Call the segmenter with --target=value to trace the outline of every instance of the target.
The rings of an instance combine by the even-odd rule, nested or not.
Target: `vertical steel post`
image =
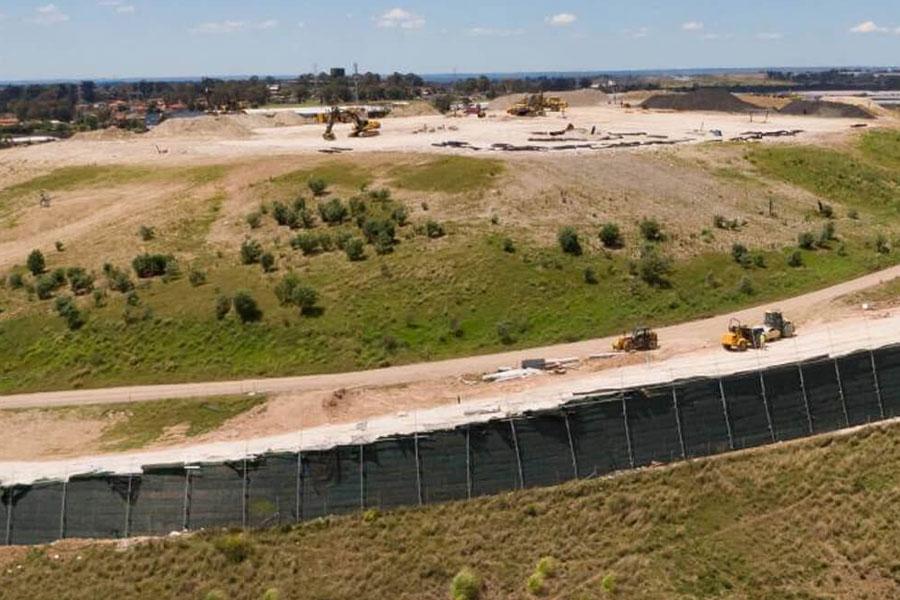
[[[13,491],[10,487],[7,494],[7,518],[5,534],[5,545],[11,545],[11,540],[13,516],[13,500],[14,496]]]
[[[303,496],[302,473],[302,451],[298,451],[297,458],[296,483],[295,496],[295,523],[299,523],[302,519],[302,500]]]
[[[247,529],[248,513],[248,496],[249,492],[248,481],[248,477],[247,458],[245,457],[242,462],[242,494],[241,499],[242,521],[242,528]]]
[[[417,496],[419,506],[424,505],[423,496],[422,477],[420,456],[419,451],[419,438],[417,430],[414,434],[414,452],[416,468],[416,474]]]
[[[676,423],[682,457],[682,459],[687,459],[686,451],[686,447],[683,434],[683,430],[680,415],[680,410],[679,408],[677,394],[675,385],[673,383],[672,388],[672,395],[674,411],[676,419]]]
[[[811,412],[809,404],[807,390],[805,384],[805,379],[802,368],[802,362],[797,364],[800,381],[801,391],[807,417],[809,433],[810,434],[814,432]]]
[[[759,378],[761,393],[765,409],[768,427],[770,434],[770,438],[772,442],[776,441],[772,416],[767,396],[767,393],[762,370],[759,370]]]
[[[59,520],[59,539],[65,539],[66,520],[65,517],[67,505],[67,490],[68,478],[62,482],[62,493]]]
[[[125,521],[124,528],[124,538],[128,538],[130,536],[131,514],[132,507],[131,507],[133,492],[133,474],[129,474],[126,501]]]
[[[364,456],[364,444],[359,444],[359,478],[360,500],[360,509],[363,510],[366,508],[365,495],[365,479]]]
[[[849,427],[849,417],[845,399],[843,385],[837,358],[833,359],[835,372],[839,390],[839,395],[843,413],[845,420],[845,426]]]
[[[579,479],[579,470],[576,451],[575,450],[568,412],[563,412],[565,422],[569,446],[572,460],[574,477],[575,479]]]
[[[513,418],[509,422],[513,439],[516,456],[519,482],[519,488],[523,490],[525,486],[524,481],[524,475],[521,454],[518,442],[516,429]]]
[[[467,498],[471,499],[473,489],[472,480],[471,461],[470,426],[466,425],[466,454]]]
[[[192,470],[185,468],[185,480],[183,498],[183,517],[182,522],[183,530],[186,531],[189,529],[190,511],[190,498],[191,476]]]
[[[620,394],[622,405],[622,411],[624,422],[627,446],[628,447],[629,463],[631,468],[635,468],[635,460],[633,446],[628,419],[627,403],[624,389]]]
[[[881,388],[876,366],[876,363],[874,355],[874,351],[870,349],[869,352],[872,371],[874,386],[879,406],[880,416],[882,420],[886,418]]]
[[[727,431],[729,442],[729,447],[732,451],[735,448],[734,443],[731,421],[727,405],[726,397],[725,396],[723,379],[719,376],[718,382],[721,400]]]

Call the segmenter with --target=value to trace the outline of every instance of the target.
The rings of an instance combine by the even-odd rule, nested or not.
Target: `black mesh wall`
[[[568,405],[564,408],[568,412],[577,458],[579,477],[590,477],[602,475],[615,471],[631,468],[629,450],[623,413],[623,404],[621,398],[610,399],[606,396]]]
[[[524,475],[524,483],[525,487],[554,485],[575,478],[572,448],[570,444],[564,413],[557,411],[526,414],[525,418],[514,420]]]
[[[63,482],[49,482],[47,483],[37,483],[31,486],[16,486],[12,489],[13,509],[11,531],[11,544],[16,545],[24,545],[48,543],[59,538],[63,495]]]
[[[799,368],[795,365],[789,365],[771,369],[764,371],[763,376],[767,399],[770,407],[775,435],[777,440],[788,440],[810,434],[809,421],[801,387],[800,374]]]
[[[772,439],[767,412],[767,398],[764,398],[760,376],[758,372],[728,376],[723,379],[723,383],[728,409],[728,415],[730,419],[735,448],[745,448],[770,443]]]
[[[0,488],[0,545],[6,545],[8,542],[7,538],[9,510],[10,510],[12,502],[12,489],[8,488]]]
[[[120,538],[126,535],[125,527],[129,494],[129,476],[93,475],[92,476],[74,477],[69,480],[66,491],[64,536],[68,538]]]
[[[298,476],[298,456],[295,452],[265,455],[248,462],[248,490],[247,513],[248,524],[252,527],[267,527],[296,522],[298,518],[297,510]]]
[[[466,432],[464,428],[454,430],[438,431],[419,434],[419,453],[422,477],[423,497],[425,503],[434,503],[467,498]]]
[[[675,383],[686,449],[687,457],[703,456],[727,451],[729,447],[728,431],[718,379],[700,379]]]
[[[190,470],[188,528],[192,530],[204,528],[229,527],[239,527],[243,525],[244,489],[244,460],[221,464],[201,464],[196,468]]]
[[[519,480],[518,461],[509,421],[503,420],[479,424],[469,425],[472,490],[473,496],[500,493],[518,488],[520,484]]]
[[[900,346],[892,346],[874,351],[879,385],[887,418],[900,416]]]
[[[850,426],[876,421],[882,418],[875,382],[871,356],[867,350],[839,358],[838,364]]]
[[[625,391],[624,397],[635,462],[635,467],[657,462],[669,462],[682,458],[682,452],[677,425],[672,388],[667,386]]]
[[[133,492],[133,503],[131,513],[131,525],[130,530],[132,535],[165,535],[173,531],[181,531],[183,527],[185,483],[185,468],[180,465],[163,465],[159,466],[144,466],[142,477],[138,480],[140,485]]]
[[[341,514],[361,509],[361,490],[359,452],[359,446],[340,446],[332,450],[304,452],[302,456],[303,464],[301,486],[302,494],[301,513],[303,520],[331,514]]]
[[[419,501],[416,454],[416,444],[413,436],[399,438],[379,440],[366,446],[364,454],[365,464],[365,507],[387,508],[406,505],[416,505]]]
[[[846,425],[834,363],[830,358],[801,364],[813,425],[813,430],[817,433],[836,430]]]

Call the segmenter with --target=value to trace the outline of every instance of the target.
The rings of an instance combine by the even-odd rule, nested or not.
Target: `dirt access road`
[[[503,366],[517,366],[522,359],[538,357],[551,358],[580,357],[609,352],[612,337],[607,337],[578,342],[492,354],[347,373],[291,377],[78,390],[0,396],[0,409],[25,408],[130,402],[252,393],[281,394],[348,388],[394,386],[457,377],[467,374],[491,372]],[[763,310],[776,304],[794,321],[806,327],[828,322],[837,316],[834,304],[835,299],[900,277],[900,265],[843,283],[790,299],[660,329],[661,357],[687,355],[717,346],[719,337],[731,315],[751,324],[761,321]],[[585,374],[573,373],[572,384]],[[862,328],[866,318],[857,315]]]

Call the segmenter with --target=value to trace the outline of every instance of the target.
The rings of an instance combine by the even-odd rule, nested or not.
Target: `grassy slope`
[[[60,560],[49,558],[57,549],[22,551],[0,568],[0,597],[68,599],[106,597],[255,599],[274,588],[282,600],[381,598],[426,600],[448,598],[449,581],[458,570],[469,565],[485,580],[481,600],[529,598],[524,583],[542,556],[552,556],[561,563],[556,577],[547,581],[546,597],[580,600],[611,598],[695,599],[699,598],[762,599],[888,598],[900,596],[900,564],[895,549],[900,532],[900,476],[895,466],[900,459],[900,427],[895,424],[839,437],[815,439],[775,448],[548,488],[384,514],[353,515],[238,536],[209,531],[182,539],[152,541],[123,551],[103,544],[64,553]],[[243,561],[232,558],[236,547],[248,555]]]
[[[837,223],[840,240],[827,249],[804,252],[805,266],[793,270],[785,264],[787,249],[766,252],[766,268],[741,269],[727,255],[703,254],[677,263],[668,289],[650,288],[629,273],[629,261],[637,243],[630,239],[627,249],[609,254],[593,251],[579,257],[563,255],[557,247],[536,247],[512,227],[467,221],[448,224],[448,236],[435,241],[413,233],[413,225],[398,230],[401,242],[392,255],[378,257],[368,248],[369,260],[350,264],[340,251],[306,259],[287,247],[283,237],[277,250],[281,272],[263,277],[258,267],[235,267],[231,257],[204,256],[210,283],[192,289],[184,279],[139,290],[148,318],[127,325],[122,321],[123,298],[113,294],[105,308],[90,309],[88,325],[79,332],[68,333],[47,302],[38,305],[24,316],[0,321],[0,392],[131,383],[281,375],[355,369],[595,337],[629,327],[638,322],[661,325],[812,290],[896,262],[899,252],[879,256],[871,247],[874,230],[885,226],[884,214],[897,203],[894,165],[900,141],[887,134],[869,134],[850,158],[833,151],[787,146],[761,146],[749,151],[759,175],[782,179],[823,194],[844,218],[849,206],[859,209],[860,220],[842,219]],[[496,180],[498,164],[453,156],[395,168],[388,182],[398,187],[458,192],[461,180],[477,194]],[[326,167],[311,171],[297,171],[254,186],[253,192],[262,200],[302,188],[311,176],[322,176],[343,193],[374,181],[365,168]],[[322,317],[299,317],[294,310],[277,306],[271,290],[282,274],[291,267],[321,292]],[[216,294],[249,288],[259,300],[266,315],[263,322],[243,327],[230,318],[218,323],[211,316]],[[190,237],[204,231],[215,212],[192,220]],[[736,290],[742,277],[749,277],[755,292],[747,295]],[[517,243],[516,253],[503,252],[500,241],[507,235]],[[584,284],[584,270],[590,266],[597,274],[599,285]],[[161,251],[171,251],[171,240],[162,236],[152,244]],[[864,175],[869,196],[858,193],[857,170]],[[825,221],[810,215],[808,228],[816,233]],[[497,332],[501,324],[513,334],[505,345]],[[413,218],[420,223],[428,214],[419,212]]]

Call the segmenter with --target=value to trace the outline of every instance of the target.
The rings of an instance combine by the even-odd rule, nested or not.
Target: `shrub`
[[[318,205],[318,211],[321,218],[325,222],[331,224],[339,224],[346,220],[348,213],[347,207],[337,198],[333,198],[325,202]]]
[[[751,295],[755,292],[751,279],[745,275],[740,279],[737,289],[738,292],[745,295]]]
[[[739,243],[734,243],[731,250],[731,254],[734,261],[743,267],[748,267],[751,265],[752,261],[749,251],[745,246]]]
[[[262,311],[260,310],[256,301],[248,291],[239,291],[234,296],[232,300],[233,307],[240,320],[244,323],[252,322],[260,320],[262,316]]]
[[[57,287],[63,286],[66,282],[66,270],[62,268],[57,268],[50,273],[49,276]]]
[[[831,241],[835,239],[835,226],[833,221],[829,221],[824,224],[820,233],[818,242],[819,246],[826,246]]]
[[[246,265],[258,263],[263,253],[262,245],[257,241],[253,239],[245,239],[241,246],[240,251],[241,262]]]
[[[859,213],[857,209],[850,209],[847,214],[848,218],[855,220],[859,220]]]
[[[292,212],[284,203],[277,201],[272,204],[272,215],[277,224],[281,226],[287,226],[290,221]]]
[[[544,574],[543,576],[540,572],[535,572],[530,575],[526,581],[526,590],[533,595],[540,595],[544,593],[546,587]]]
[[[765,268],[766,266],[765,256],[761,253],[755,253],[752,257],[752,261],[754,266],[758,268]]]
[[[362,261],[365,257],[364,243],[362,239],[355,237],[350,237],[344,244],[344,250],[347,256],[350,261]]]
[[[583,274],[584,282],[588,284],[593,285],[598,283],[598,279],[595,270],[591,267],[586,267]]]
[[[177,261],[173,258],[169,256],[169,260],[167,260],[165,269],[164,273],[162,277],[163,282],[167,283],[174,280],[178,279],[181,275],[180,267]]]
[[[236,563],[240,563],[247,559],[250,555],[252,550],[252,545],[249,539],[242,534],[228,534],[216,538],[213,543],[214,548],[222,553],[230,562]]]
[[[138,233],[139,237],[144,241],[151,241],[156,237],[156,233],[154,228],[150,226],[142,225],[139,228]]]
[[[128,306],[136,306],[140,305],[140,296],[133,290],[128,292],[125,296],[125,301]]]
[[[604,593],[609,594],[614,594],[617,589],[616,579],[614,574],[610,573],[601,578],[600,586]]]
[[[197,268],[192,268],[189,272],[188,278],[190,284],[194,287],[198,287],[206,283],[207,279],[207,275],[206,272]]]
[[[45,258],[40,250],[35,249],[27,256],[26,265],[29,271],[35,276],[42,274],[45,270],[46,266]]]
[[[359,217],[365,215],[367,212],[367,207],[364,201],[358,196],[355,196],[349,199],[349,209],[351,217]]]
[[[614,223],[606,223],[601,228],[599,235],[600,240],[604,247],[611,248],[620,248],[623,244],[623,240],[619,226]]]
[[[386,231],[381,231],[374,243],[375,250],[377,254],[382,255],[388,254],[392,252],[395,241],[392,235]]]
[[[427,237],[433,239],[443,237],[445,233],[444,227],[439,223],[433,220],[427,220],[425,227],[425,232]]]
[[[478,600],[482,586],[481,579],[474,571],[467,567],[465,567],[458,572],[452,579],[450,587],[450,592],[452,600]]]
[[[290,305],[297,306],[300,310],[301,314],[310,314],[314,312],[319,298],[318,293],[311,287],[303,284],[299,277],[293,272],[284,276],[275,289],[276,296],[282,305]]]
[[[314,196],[321,196],[326,192],[327,188],[327,183],[324,179],[320,178],[312,178],[307,181],[307,186]]]
[[[303,208],[302,210],[295,211],[296,217],[297,215],[298,224],[304,228],[309,229],[315,227],[316,223],[314,214],[307,208]]]
[[[498,323],[496,327],[497,329],[497,334],[501,342],[506,345],[514,343],[516,341],[513,333],[513,328],[512,324],[506,321]]]
[[[582,254],[582,250],[576,230],[573,227],[567,226],[560,229],[558,236],[558,242],[563,252],[577,256]]]
[[[258,229],[261,225],[261,213],[257,210],[246,215],[245,219],[247,223],[251,229]]]
[[[369,195],[372,199],[383,203],[388,201],[391,197],[391,191],[387,188],[379,188],[381,189],[373,190],[369,191]]]
[[[391,219],[399,226],[405,226],[408,222],[408,211],[406,207],[397,205],[391,212]]]
[[[24,280],[22,274],[18,273],[11,273],[8,279],[9,288],[14,289],[21,289],[24,285]]]
[[[274,271],[276,262],[275,257],[271,252],[264,252],[260,257],[260,264],[264,272],[268,273]]]
[[[170,262],[175,263],[173,255],[151,254],[145,253],[134,258],[132,262],[132,266],[138,278],[150,278],[166,274]]]
[[[275,588],[268,588],[264,593],[261,600],[280,600],[280,595],[279,591]]]
[[[515,253],[515,246],[513,240],[507,237],[502,240],[501,246],[504,252],[511,253]]]
[[[874,243],[876,251],[880,254],[887,254],[891,252],[891,247],[887,239],[883,234],[879,233],[876,237]]]
[[[815,236],[810,232],[803,232],[798,235],[798,246],[803,249],[810,250],[814,248],[815,242]]]
[[[559,561],[550,556],[545,556],[540,559],[536,567],[536,572],[540,573],[547,578],[552,578],[556,576],[559,568]]]
[[[642,236],[645,240],[652,242],[658,242],[663,240],[664,236],[660,224],[654,219],[648,219],[644,218],[639,225],[639,229]]]
[[[46,274],[38,277],[35,282],[35,292],[38,298],[42,300],[45,300],[50,298],[55,290],[59,288],[59,286],[55,280],[51,275]]]
[[[825,218],[831,219],[834,215],[833,207],[826,203],[818,202],[818,211],[819,215]]]
[[[59,316],[65,319],[67,325],[70,330],[76,330],[84,325],[84,320],[73,299],[67,296],[61,296],[56,299],[54,306]]]
[[[72,267],[68,269],[66,274],[73,294],[78,295],[83,295],[89,293],[93,288],[95,280],[95,276],[86,272],[83,268],[77,267]]]
[[[127,273],[111,265],[105,265],[104,270],[106,275],[109,288],[120,293],[126,293],[134,289],[134,284],[129,277]]]
[[[721,215],[715,215],[713,219],[713,224],[715,228],[729,230],[738,230],[741,226],[741,222],[736,219],[728,219]]]
[[[95,307],[100,308],[106,305],[106,293],[102,290],[96,289],[92,291],[92,296],[93,302]]]
[[[57,251],[58,252],[63,252],[65,249],[64,243],[60,241],[56,241],[54,244]]]
[[[301,233],[291,240],[291,246],[296,249],[298,249],[305,255],[311,255],[317,252],[320,247],[320,237],[312,233]]]
[[[221,320],[230,312],[232,304],[231,298],[225,295],[219,294],[215,300],[215,315],[217,320]]]
[[[364,236],[369,243],[373,243],[382,238],[392,244],[395,236],[395,229],[393,221],[386,219],[381,219],[369,218],[365,220],[362,228],[362,232]]]
[[[492,225],[499,225],[500,221],[499,216],[496,214],[492,214],[490,220]]]
[[[668,286],[668,281],[667,276],[671,273],[672,269],[671,261],[666,257],[660,254],[658,250],[652,246],[645,246],[642,250],[637,266],[637,271],[641,279],[649,285],[660,287]]]

